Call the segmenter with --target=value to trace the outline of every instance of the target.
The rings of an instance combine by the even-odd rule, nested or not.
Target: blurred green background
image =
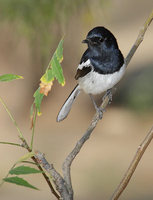
[[[61,106],[75,85],[74,75],[81,56],[86,48],[81,42],[86,36],[89,30],[98,25],[104,26],[113,32],[117,39],[122,53],[126,56],[137,36],[139,30],[148,16],[152,9],[152,0],[143,1],[137,0],[134,1],[130,0],[76,0],[74,1],[65,0],[0,0],[0,74],[8,73],[12,73],[24,76],[24,80],[20,80],[9,83],[1,83],[1,95],[14,115],[21,129],[24,133],[26,138],[30,139],[31,134],[30,129],[30,116],[29,118],[30,107],[33,101],[32,94],[38,86],[39,80],[47,65],[60,39],[64,34],[64,60],[62,64],[66,81],[65,87],[61,87],[56,81],[48,97],[44,99],[42,107],[43,114],[38,120],[36,127],[35,148],[45,153],[48,160],[60,171],[62,162],[66,156],[71,150],[88,126],[95,111],[91,102],[88,96],[82,93],[74,105],[70,114],[66,120],[60,123],[56,123],[56,116]],[[91,139],[87,142],[74,162],[72,166],[72,179],[76,200],[92,200],[109,199],[122,177],[139,145],[153,124],[153,61],[152,57],[153,51],[153,25],[152,23],[146,34],[143,42],[138,49],[127,69],[126,75],[117,87],[117,91],[113,98],[113,102],[96,128]],[[127,188],[120,199],[145,200],[149,200],[153,199],[152,183],[153,183],[153,167],[152,150],[153,144],[151,143],[138,167]],[[27,199],[43,199],[47,200],[51,199],[55,199],[49,190],[48,186],[40,175],[27,176],[26,179],[41,190],[35,191],[6,183],[0,190],[0,199],[4,200]],[[24,150],[20,150],[15,147],[0,145],[0,179],[3,178],[14,162],[26,152]],[[16,130],[2,106],[0,104],[0,141],[18,142],[17,134]],[[97,101],[100,101],[100,97],[97,97]]]

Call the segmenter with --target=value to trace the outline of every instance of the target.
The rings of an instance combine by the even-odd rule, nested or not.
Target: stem
[[[151,141],[153,138],[153,126],[145,138],[139,146],[135,155],[131,163],[130,164],[130,165],[123,178],[115,191],[112,197],[111,196],[111,200],[117,200],[120,196],[128,184],[140,161],[146,149],[149,145]]]
[[[69,154],[64,161],[62,166],[64,179],[66,181],[69,193],[72,199],[73,199],[73,189],[71,179],[71,165],[73,161],[80,151],[82,147],[85,143],[90,137],[97,124],[100,119],[99,117],[100,117],[98,113],[96,113],[93,118],[88,128],[84,134],[79,140],[76,144],[72,151]],[[103,100],[103,101],[100,107],[101,107],[102,110],[106,110],[105,109],[109,103],[109,94],[107,94]]]
[[[128,54],[126,58],[125,57],[125,61],[126,65],[128,65],[135,52],[139,46],[140,44],[143,40],[145,33],[148,27],[151,23],[153,19],[153,9],[149,16],[145,22],[143,26],[140,30],[137,38],[134,44]]]
[[[32,130],[31,144],[30,149],[31,147],[31,151],[33,149],[34,135],[35,131],[35,127],[37,114],[37,108],[34,113],[33,123]]]
[[[0,184],[0,188],[2,186],[5,181],[3,179]],[[18,163],[15,163],[11,168],[9,171],[12,170],[16,165]],[[5,177],[6,179],[9,175],[9,172],[8,172],[6,176]]]
[[[7,144],[17,146],[22,147],[22,145],[16,143],[6,142],[0,142],[0,144]]]
[[[52,187],[52,183],[51,183],[49,178],[46,174],[42,167],[40,165],[35,157],[33,157],[35,156],[31,157],[33,161],[37,164],[38,169],[41,171],[43,171],[42,174],[44,177],[51,191],[55,196],[56,198],[60,200],[60,196],[58,194],[55,190],[53,186]]]
[[[22,133],[19,127],[18,126],[16,121],[10,112],[7,106],[1,97],[0,96],[0,101],[6,111],[14,124],[19,134],[20,139],[21,138],[24,138]]]
[[[29,161],[22,161],[22,163],[25,163],[34,165],[38,166],[37,163]]]
[[[19,134],[19,137],[22,142],[23,142],[24,146],[21,147],[23,147],[29,151],[29,152],[33,151],[31,149],[24,138],[22,133],[20,129],[17,124],[17,123],[12,115],[9,110],[7,106],[1,97],[0,96],[0,101],[6,111],[14,124]],[[39,164],[36,158],[33,155],[32,160],[38,165],[36,166],[40,169],[39,170],[43,171],[42,175],[43,175],[48,185],[51,190],[51,192],[55,195],[57,199],[60,199],[59,195],[57,194],[52,185],[49,178],[46,174],[42,167]],[[32,133],[32,139],[31,143],[32,145],[30,146],[33,146],[34,129],[35,126],[36,117],[36,115],[34,118],[34,125]],[[13,143],[1,142],[4,144],[9,144],[19,146],[18,144]],[[4,184],[3,183],[3,180],[2,183],[0,185]],[[8,172],[7,177],[9,174]],[[36,111],[35,114],[37,113]],[[13,166],[14,168],[14,165]]]
[[[56,191],[55,191],[54,187],[53,187],[51,182],[49,178],[46,174],[42,167],[40,165],[38,161],[35,157],[36,156],[32,156],[31,158],[36,164],[39,170],[42,171],[42,174],[46,181],[51,191],[55,196],[57,199],[60,199],[60,197]],[[21,138],[22,141],[26,149],[30,152],[32,152],[32,151],[28,145],[25,139],[23,138],[24,139]]]

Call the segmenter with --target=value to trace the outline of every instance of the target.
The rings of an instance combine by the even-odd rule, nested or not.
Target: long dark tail
[[[73,103],[76,97],[79,95],[80,91],[79,85],[76,85],[76,86],[73,90],[69,96],[66,100],[59,112],[57,118],[57,122],[59,122],[65,119],[68,115],[71,109]]]

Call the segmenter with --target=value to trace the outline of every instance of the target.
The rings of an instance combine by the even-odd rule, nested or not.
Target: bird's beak
[[[87,43],[88,44],[89,43],[89,39],[86,39],[81,42],[83,43]]]

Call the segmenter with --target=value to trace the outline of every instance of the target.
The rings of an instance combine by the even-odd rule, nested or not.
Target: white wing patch
[[[91,66],[91,63],[89,58],[86,62],[82,62],[82,63],[78,65],[78,69],[80,69],[80,71],[83,67],[87,67]]]

